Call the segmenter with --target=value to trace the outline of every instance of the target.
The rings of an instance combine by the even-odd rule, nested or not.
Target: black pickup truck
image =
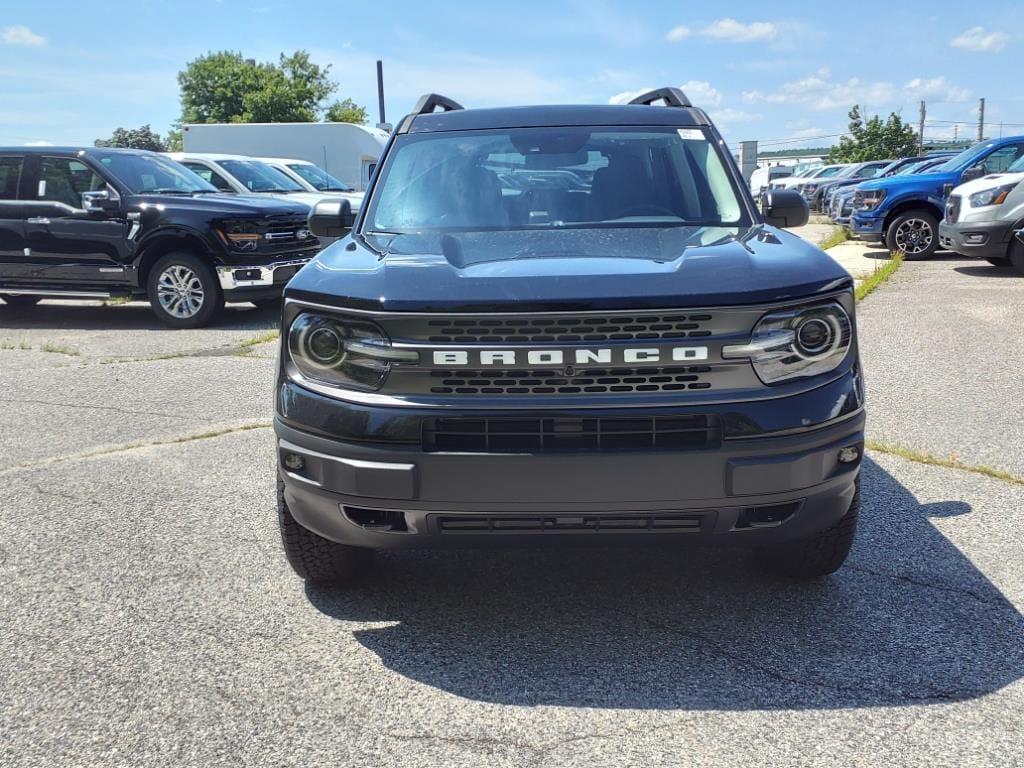
[[[208,324],[225,301],[279,302],[284,284],[319,251],[320,243],[307,227],[308,205],[254,196],[223,195],[184,166],[158,154],[137,150],[41,147],[37,148],[0,148],[0,300],[12,306],[30,306],[45,298],[148,297],[155,314],[169,326],[196,327]]]
[[[443,96],[426,95],[392,135],[358,217],[342,202],[316,204],[310,228],[329,236],[349,231],[286,286],[276,404],[279,520],[285,551],[295,571],[310,581],[345,581],[375,549],[589,543],[732,545],[754,549],[766,566],[793,577],[814,578],[833,572],[844,562],[856,530],[865,416],[852,278],[819,248],[779,228],[807,222],[808,206],[795,190],[769,190],[758,209],[712,121],[677,89],[661,89],[625,105],[531,107],[467,110]]]

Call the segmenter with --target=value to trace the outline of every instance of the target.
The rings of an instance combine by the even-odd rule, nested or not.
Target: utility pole
[[[924,100],[920,100],[919,141],[919,155],[923,155],[924,135],[926,112],[926,105]]]
[[[979,99],[978,133],[977,137],[978,143],[984,140],[984,122],[985,102],[985,98],[983,97]]]
[[[954,143],[958,141],[958,132],[959,124],[955,122],[954,127]]]
[[[378,127],[382,128],[386,123],[384,98],[383,71],[382,60],[377,60],[376,63],[378,94],[379,118]]]

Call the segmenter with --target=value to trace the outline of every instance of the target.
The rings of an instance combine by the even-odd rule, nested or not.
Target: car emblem
[[[297,240],[304,240],[308,238],[311,234],[308,229],[298,229],[295,235]]]

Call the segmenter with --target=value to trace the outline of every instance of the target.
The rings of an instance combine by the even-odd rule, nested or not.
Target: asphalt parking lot
[[[274,516],[271,386],[276,346],[265,337],[276,316],[238,306],[214,330],[163,331],[142,305],[47,303],[28,311],[0,309],[0,766],[625,765],[1005,766],[1024,764],[1024,559],[1022,486],[967,471],[926,465],[883,452],[870,452],[865,468],[861,533],[845,569],[818,584],[767,579],[742,552],[531,551],[389,554],[360,586],[344,593],[304,588],[282,560]],[[1019,373],[1024,344],[1014,330],[1024,308],[1024,280],[975,262],[945,258],[906,265],[860,307],[861,342],[868,378],[872,440],[1024,475],[1024,412]]]

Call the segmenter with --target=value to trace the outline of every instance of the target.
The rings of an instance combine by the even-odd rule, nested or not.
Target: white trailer
[[[189,124],[182,129],[185,153],[218,153],[244,155],[255,157],[284,157],[308,160],[357,190],[365,190],[378,158],[388,138],[388,133],[373,127],[348,123],[241,123],[237,124]]]

